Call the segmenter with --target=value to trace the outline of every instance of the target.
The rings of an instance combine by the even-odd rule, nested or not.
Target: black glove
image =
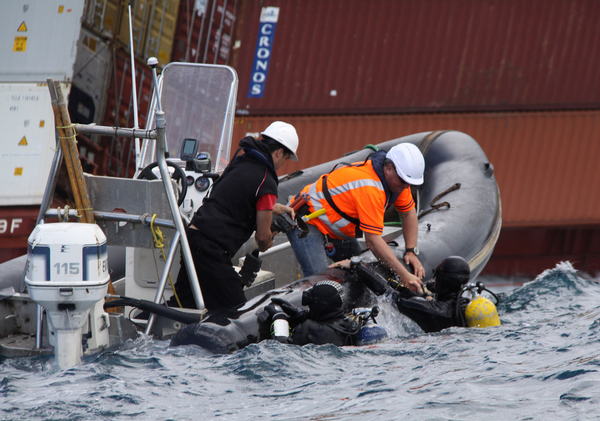
[[[276,304],[272,303],[266,306],[265,305],[265,310],[268,312],[270,317],[272,317],[276,315],[277,314],[284,313],[284,312],[280,306]]]
[[[292,304],[285,300],[280,298],[271,298],[271,302],[279,306],[289,317],[290,322],[296,324],[304,322],[307,318],[307,314],[308,314],[307,310],[304,310],[292,305]]]
[[[243,286],[250,287],[256,278],[257,274],[260,270],[262,261],[258,256],[260,250],[256,249],[251,253],[247,253],[245,257],[244,263],[240,271],[241,280]]]

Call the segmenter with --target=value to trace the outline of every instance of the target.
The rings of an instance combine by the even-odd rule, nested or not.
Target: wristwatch
[[[405,251],[404,256],[409,252],[411,252],[417,256],[419,255],[419,251],[418,247],[413,247],[415,248],[407,248]]]

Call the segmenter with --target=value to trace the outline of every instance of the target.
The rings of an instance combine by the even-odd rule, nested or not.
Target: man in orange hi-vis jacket
[[[407,287],[416,292],[422,293],[422,284],[421,280],[424,276],[424,269],[418,258],[417,238],[418,232],[418,223],[415,206],[409,185],[419,185],[423,183],[424,159],[419,149],[411,143],[401,143],[387,151],[379,150],[367,161],[338,168],[331,172],[320,177],[316,182],[305,187],[302,191],[308,198],[308,206],[311,213],[324,209],[326,213],[309,221],[309,234],[303,238],[298,238],[298,228],[289,231],[287,235],[305,277],[324,271],[329,265],[328,257],[337,262],[359,254],[362,250],[356,238],[364,233],[366,244],[376,257],[396,274]],[[384,214],[388,204],[393,204],[399,212],[401,217],[406,250],[404,257],[405,263],[413,266],[414,274],[409,272],[398,260],[383,238]]]

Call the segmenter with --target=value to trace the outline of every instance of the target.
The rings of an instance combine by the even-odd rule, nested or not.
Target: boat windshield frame
[[[163,70],[159,79],[159,92],[162,110],[165,114],[166,122],[166,140],[169,159],[178,159],[184,139],[190,138],[199,140],[198,152],[208,152],[212,161],[212,172],[221,173],[229,163],[239,79],[234,69],[228,66],[197,63],[185,63],[175,62],[167,65]],[[156,148],[154,140],[146,139],[142,150],[141,165],[137,168],[143,168],[156,160]],[[156,101],[154,96],[150,106],[152,111],[146,129],[155,128]]]

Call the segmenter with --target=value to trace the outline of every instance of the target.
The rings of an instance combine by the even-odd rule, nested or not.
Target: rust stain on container
[[[242,2],[236,34],[241,47],[235,51],[231,62],[240,76],[238,115],[277,115],[454,111],[591,109],[600,107],[599,84],[595,71],[600,65],[600,2],[593,0],[566,1],[562,0],[455,0],[359,1],[337,0],[306,0],[297,2],[268,0],[261,2]],[[247,98],[262,7],[279,7],[279,17],[273,43],[263,98]]]
[[[457,130],[467,133],[477,140],[493,165],[501,193],[503,212],[503,227],[544,226],[580,226],[588,224],[600,224],[600,208],[596,194],[591,189],[600,184],[600,172],[597,167],[597,158],[600,154],[600,111],[577,111],[573,112],[478,113],[395,115],[292,117],[246,117],[237,119],[234,130],[234,145],[248,133],[258,133],[275,120],[283,120],[295,126],[300,137],[300,145],[298,150],[299,162],[288,161],[279,172],[284,174],[332,160],[368,144],[374,144],[416,133],[437,130]]]

